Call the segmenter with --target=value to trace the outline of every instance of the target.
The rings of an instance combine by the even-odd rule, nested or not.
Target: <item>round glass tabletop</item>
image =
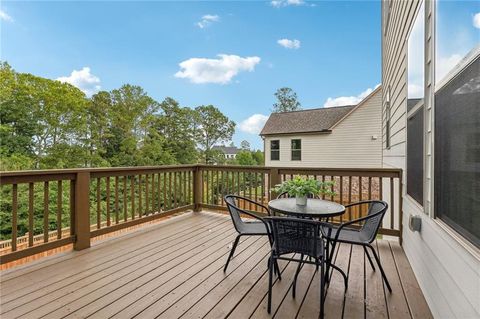
[[[312,199],[308,198],[306,206],[298,205],[296,203],[296,198],[281,198],[272,200],[267,204],[272,211],[289,215],[307,216],[321,218],[327,218],[342,215],[345,211],[345,207],[337,203],[330,201],[318,199]]]

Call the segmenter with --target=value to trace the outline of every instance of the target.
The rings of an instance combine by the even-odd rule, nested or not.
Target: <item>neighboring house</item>
[[[279,167],[354,168],[380,168],[382,164],[382,147],[381,106],[382,90],[380,86],[356,105],[313,109],[271,114],[260,134],[264,140],[265,165]]]
[[[429,1],[382,1],[382,41],[383,131],[383,168],[402,168],[404,173],[402,187],[403,225],[403,247],[431,310],[435,318],[480,318],[480,75],[480,51],[478,33],[475,42],[461,49],[454,46],[457,54],[445,53],[443,48],[452,47],[451,41],[457,38],[453,32],[460,31],[461,19],[454,14],[465,12],[465,21],[479,9],[469,2]],[[414,215],[421,219],[421,231],[413,231],[407,226]],[[478,32],[467,20],[471,32]],[[469,31],[467,26],[460,34]],[[447,64],[445,56],[451,56]],[[469,4],[473,7],[466,10]]]
[[[227,159],[235,159],[237,155],[237,154],[242,150],[234,146],[214,146],[213,145],[212,150],[219,151],[224,154],[226,160]]]

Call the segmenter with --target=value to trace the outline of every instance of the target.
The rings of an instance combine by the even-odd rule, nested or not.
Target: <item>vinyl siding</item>
[[[385,93],[390,86],[391,116],[391,148],[386,149],[385,126],[385,105],[382,112],[384,121],[382,125],[383,149],[383,167],[400,168],[404,169],[403,202],[403,236],[404,240],[403,247],[415,273],[421,288],[433,313],[436,318],[480,318],[480,262],[479,257],[475,252],[468,248],[439,221],[425,213],[406,193],[406,120],[407,76],[407,35],[413,23],[414,17],[421,3],[417,1],[393,1],[387,31],[382,37],[382,84]],[[427,186],[431,184],[431,143],[432,135],[431,122],[426,124],[427,130],[426,169],[425,173]],[[419,215],[422,219],[422,232],[413,232],[407,227],[410,215]],[[434,195],[427,190],[426,195],[427,206],[431,201]],[[424,30],[432,30],[433,20],[431,15],[426,21],[431,25]],[[433,70],[426,68],[426,83],[429,84],[428,74],[432,74]],[[427,14],[431,9],[431,2],[425,6]],[[431,104],[426,101],[427,107],[427,112],[430,112]],[[429,40],[427,47],[433,48],[433,43]],[[426,121],[432,117],[427,113]]]
[[[378,89],[364,100],[357,108],[334,127],[332,133],[322,134],[278,136],[269,136],[265,138],[265,150],[266,166],[285,167],[319,167],[326,168],[330,167],[347,168],[378,168],[382,166],[381,125],[381,89]],[[291,161],[291,139],[302,139],[302,161]],[[271,162],[270,153],[270,140],[280,140],[280,160]],[[376,135],[376,140],[371,138]]]

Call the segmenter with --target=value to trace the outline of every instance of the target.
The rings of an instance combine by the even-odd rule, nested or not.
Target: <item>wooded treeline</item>
[[[73,85],[28,74],[16,72],[4,61],[0,66],[0,171],[16,170],[62,168],[132,166],[204,163],[252,165],[263,165],[263,152],[257,151],[253,152],[242,143],[242,150],[235,160],[226,160],[223,155],[211,148],[216,144],[230,142],[236,125],[213,105],[204,105],[194,108],[184,107],[169,96],[159,103],[147,94],[141,87],[128,84],[108,92],[103,90],[89,97]],[[42,234],[46,223],[49,231],[56,230],[58,222],[63,227],[70,227],[69,202],[64,200],[61,205],[61,220],[57,220],[58,194],[62,193],[65,200],[69,198],[68,183],[64,183],[61,190],[57,183],[46,184],[36,183],[33,189],[33,234]],[[12,238],[12,187],[8,185],[2,188],[0,195],[0,240]],[[18,209],[17,226],[18,236],[24,236],[28,230],[29,217],[29,184],[18,184]],[[106,202],[113,203],[113,191],[109,194],[103,180],[98,190],[100,196],[102,221],[106,219]],[[135,191],[126,195],[129,201],[134,197],[139,198],[142,194],[138,187],[144,187],[145,179],[137,178]],[[95,224],[98,207],[91,201],[91,220]],[[160,198],[161,205],[167,207],[178,198]],[[97,198],[97,186],[92,180],[91,199]],[[173,184],[181,185],[180,177],[175,177]],[[209,193],[214,191],[209,185]],[[133,213],[129,207],[129,216]]]
[[[4,61],[0,66],[0,149],[1,165],[0,170],[14,170],[60,168],[126,166],[158,165],[169,164],[210,163],[218,160],[219,156],[212,149],[213,145],[230,141],[235,130],[235,124],[213,105],[204,105],[193,108],[181,106],[175,99],[168,97],[159,103],[147,94],[140,86],[126,84],[119,88],[109,91],[101,91],[89,97],[73,85],[24,73],[16,72]],[[259,164],[260,160],[251,161],[256,155],[246,155],[248,164],[252,165]]]

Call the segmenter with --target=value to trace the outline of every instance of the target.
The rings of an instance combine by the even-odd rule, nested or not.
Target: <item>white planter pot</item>
[[[307,203],[307,197],[305,196],[303,197],[296,197],[296,204],[300,206],[305,206]]]

